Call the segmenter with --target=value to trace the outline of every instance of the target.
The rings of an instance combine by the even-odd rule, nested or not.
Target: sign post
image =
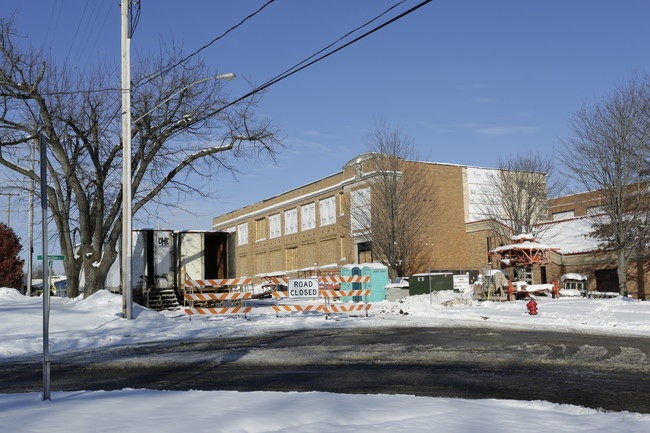
[[[50,301],[50,295],[49,286],[46,291],[45,284],[46,280],[49,281],[48,276],[48,267],[43,263],[43,325],[43,393],[42,400],[51,400],[50,385],[50,365],[51,363],[49,349],[49,323]],[[44,133],[40,132],[40,171],[42,220],[42,244],[43,256],[47,256],[48,246],[47,241],[48,237],[47,222],[48,221],[47,214],[48,203],[47,188],[47,157],[46,153],[47,145],[47,139]]]

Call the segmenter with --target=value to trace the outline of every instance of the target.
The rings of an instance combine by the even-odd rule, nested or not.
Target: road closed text
[[[289,279],[288,284],[288,297],[295,298],[314,298],[319,296],[319,287],[318,278],[313,278]]]

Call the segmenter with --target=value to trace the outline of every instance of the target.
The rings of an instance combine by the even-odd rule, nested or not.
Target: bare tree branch
[[[648,246],[650,223],[650,184],[646,175],[650,159],[650,79],[646,76],[642,79],[634,78],[607,97],[591,106],[585,106],[575,113],[570,124],[572,135],[566,142],[566,149],[561,156],[570,176],[581,183],[587,191],[593,191],[602,198],[602,217],[593,217],[594,225],[592,236],[600,240],[603,248],[617,252],[619,290],[621,295],[627,294],[627,266],[630,259]]]
[[[39,173],[22,167],[19,161],[29,155],[29,143],[43,131],[47,136],[49,157],[48,172],[49,179],[48,195],[51,213],[56,225],[71,297],[76,296],[82,269],[84,275],[87,295],[103,287],[107,273],[117,256],[116,246],[121,233],[122,164],[120,82],[119,67],[102,65],[84,75],[46,64],[37,52],[22,49],[13,43],[17,40],[10,20],[0,20],[0,164],[23,176],[39,181]],[[132,178],[133,213],[146,211],[146,204],[156,202],[174,206],[185,194],[208,194],[206,190],[191,178],[198,177],[209,183],[220,172],[237,172],[237,160],[264,155],[272,157],[282,144],[278,133],[268,120],[256,118],[255,109],[260,96],[256,95],[212,116],[205,115],[213,113],[230,99],[222,82],[204,79],[218,75],[197,58],[152,79],[152,72],[162,70],[184,57],[175,49],[171,52],[162,51],[158,57],[145,59],[133,66],[132,116],[135,120],[132,130]]]

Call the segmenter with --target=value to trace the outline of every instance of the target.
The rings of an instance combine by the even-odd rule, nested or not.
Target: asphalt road
[[[489,329],[449,328],[408,328],[380,329],[355,329],[304,330],[241,338],[219,338],[159,344],[139,344],[103,350],[52,356],[51,390],[110,390],[128,387],[167,390],[225,390],[322,391],[348,393],[382,393],[465,398],[498,398],[528,400],[542,400],[608,410],[650,413],[650,339],[643,338]],[[37,359],[25,359],[0,363],[0,393],[42,391],[42,362]]]

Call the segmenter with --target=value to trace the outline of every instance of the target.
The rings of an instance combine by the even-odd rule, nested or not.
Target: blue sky
[[[604,96],[636,74],[650,72],[650,2],[646,0],[550,0],[534,2],[509,0],[435,0],[415,12],[326,59],[269,88],[258,111],[273,121],[287,139],[276,163],[265,160],[244,163],[237,182],[226,176],[214,179],[221,194],[211,200],[191,199],[184,206],[195,210],[198,216],[187,216],[173,209],[160,211],[169,214],[165,222],[148,221],[175,229],[210,229],[212,217],[339,171],[346,162],[364,151],[366,137],[380,118],[414,139],[422,159],[438,162],[493,167],[499,158],[530,151],[555,152],[568,136],[568,120],[578,108]],[[395,0],[276,0],[251,20],[203,52],[206,62],[221,72],[235,72],[239,78],[227,84],[234,99],[249,90],[247,81],[259,84],[287,69],[399,1]],[[15,13],[16,27],[33,46],[48,50],[57,61],[67,60],[81,69],[102,62],[119,65],[120,45],[120,13],[118,0],[87,1],[75,0],[3,0],[3,15]],[[193,52],[266,3],[260,0],[218,1],[193,1],[141,0],[141,19],[132,41],[132,58],[157,51],[160,43],[180,43],[187,52]],[[12,224],[27,220],[26,212],[12,214]],[[396,10],[403,11],[420,2],[408,0]]]

